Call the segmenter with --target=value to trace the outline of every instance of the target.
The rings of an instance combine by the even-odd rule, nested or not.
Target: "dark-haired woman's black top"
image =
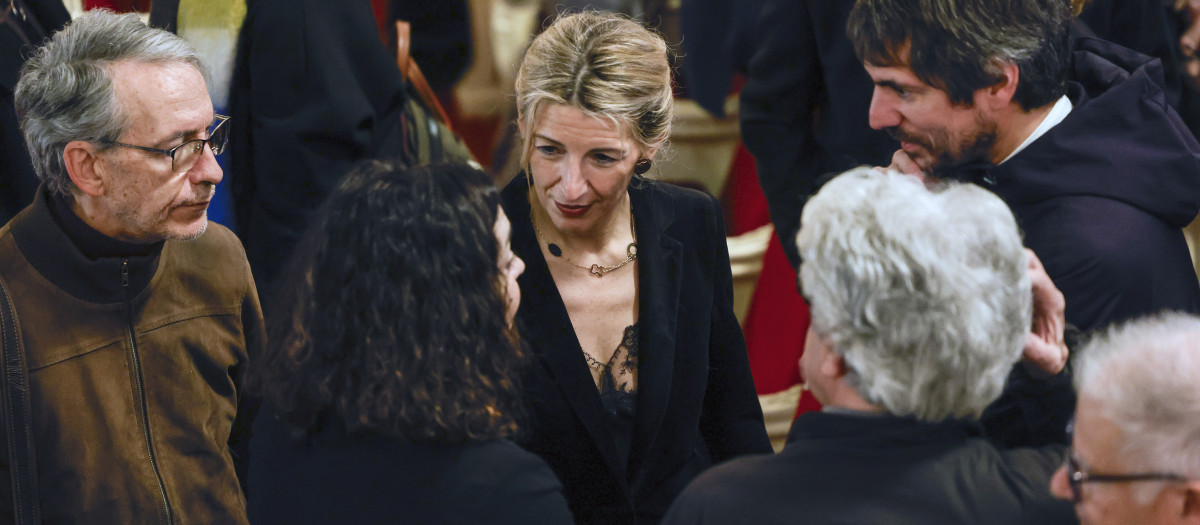
[[[502,205],[512,224],[512,249],[528,265],[519,280],[522,300],[518,315],[523,339],[531,349],[531,364],[523,375],[524,399],[530,416],[529,435],[521,444],[547,461],[561,480],[572,512],[579,523],[643,525],[657,523],[686,484],[709,466],[739,455],[771,452],[748,363],[744,341],[732,307],[731,271],[720,206],[714,198],[699,192],[652,181],[635,181],[629,191],[638,240],[637,390],[631,429],[626,429],[605,406],[531,226],[527,182],[521,174],[502,191]]]
[[[250,522],[259,525],[282,524],[384,523],[439,524],[568,524],[573,521],[555,475],[543,460],[506,440],[450,444],[417,442],[367,433],[349,433],[334,424],[309,436],[293,439],[288,425],[276,419],[273,410],[263,409],[253,429],[247,503]]]

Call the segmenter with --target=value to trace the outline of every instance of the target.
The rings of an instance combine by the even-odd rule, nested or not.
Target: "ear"
[[[100,196],[104,194],[105,188],[105,173],[107,166],[99,156],[93,143],[85,141],[72,141],[67,144],[63,151],[64,163],[70,178],[75,185],[84,193],[91,196]]]
[[[653,160],[659,148],[655,147],[643,152],[642,157],[651,160]]]
[[[844,358],[837,352],[829,341],[821,341],[826,348],[819,369],[822,375],[835,380],[840,380],[848,374],[848,368]]]
[[[996,67],[1002,72],[999,81],[976,92],[976,104],[982,104],[987,108],[995,111],[1006,107],[1012,102],[1019,83],[1019,67],[1011,62],[995,62]]]

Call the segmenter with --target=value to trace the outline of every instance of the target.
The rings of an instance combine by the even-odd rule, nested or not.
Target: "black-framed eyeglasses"
[[[225,125],[230,117],[218,114],[209,128],[208,138],[188,140],[171,149],[163,149],[134,145],[105,139],[97,141],[101,143],[125,147],[153,153],[163,154],[172,158],[172,172],[177,173],[183,173],[191,169],[203,154],[205,144],[210,147],[215,155],[221,154],[227,144],[229,126]]]
[[[1096,474],[1088,472],[1082,467],[1079,460],[1074,456],[1073,447],[1068,447],[1064,460],[1064,466],[1068,482],[1072,492],[1073,501],[1079,504],[1082,500],[1082,484],[1087,483],[1117,483],[1151,481],[1186,482],[1189,478],[1173,473],[1161,473],[1157,472],[1122,474]]]

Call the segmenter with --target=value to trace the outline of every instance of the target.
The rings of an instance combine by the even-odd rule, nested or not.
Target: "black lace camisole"
[[[636,324],[625,328],[622,341],[607,363],[600,363],[585,352],[589,367],[599,372],[597,383],[601,402],[616,440],[617,449],[623,460],[627,461],[632,440],[636,411],[638,355],[638,328]]]

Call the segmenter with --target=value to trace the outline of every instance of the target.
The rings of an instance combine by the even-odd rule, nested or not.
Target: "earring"
[[[634,174],[639,175],[643,175],[649,171],[652,167],[652,163],[650,159],[642,157],[635,163],[634,170]]]

